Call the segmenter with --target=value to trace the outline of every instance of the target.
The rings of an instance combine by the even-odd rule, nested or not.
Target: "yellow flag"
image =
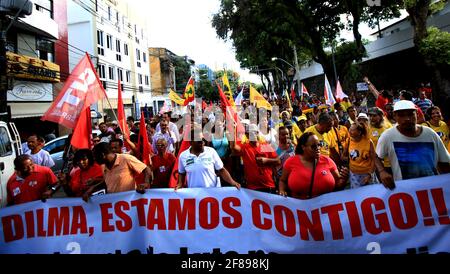
[[[226,72],[224,70],[223,78],[222,76],[222,81],[224,86],[224,90],[223,90],[226,97],[230,104],[231,104],[234,108],[235,104],[232,93],[231,89]]]
[[[285,91],[285,97],[286,95],[288,105],[288,109],[292,112],[293,110],[289,94],[288,93],[286,89]]]
[[[184,106],[185,100],[186,99],[181,98],[176,92],[171,89],[169,93],[169,98],[174,102],[179,105]]]
[[[250,102],[252,103],[256,103],[257,108],[264,108],[268,110],[272,111],[272,107],[268,101],[252,86],[250,86]]]

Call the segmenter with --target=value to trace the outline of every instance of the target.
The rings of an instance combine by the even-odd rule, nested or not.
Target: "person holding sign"
[[[285,162],[282,175],[279,184],[279,194],[283,196],[289,196],[300,199],[308,199],[343,188],[345,186],[349,173],[347,168],[343,167],[340,174],[334,161],[327,156],[321,155],[320,144],[318,137],[311,132],[306,132],[299,138],[295,153],[296,155],[290,158]]]
[[[21,204],[51,197],[55,193],[59,186],[57,183],[58,180],[51,170],[50,168],[34,164],[30,155],[23,154],[15,158],[14,163],[15,172],[9,179],[7,183],[7,197],[8,205],[14,205]]]
[[[233,180],[228,171],[224,167],[223,163],[218,154],[213,148],[205,146],[205,141],[201,132],[196,133],[193,128],[190,132],[191,143],[191,147],[181,153],[178,164],[178,172],[179,174],[177,186],[175,187],[175,191],[183,187],[183,183],[187,176],[187,187],[190,188],[201,187],[205,188],[212,187],[220,187],[221,185],[216,173],[224,180],[231,185],[239,189],[240,189],[240,184]]]
[[[67,174],[60,173],[58,177],[65,192],[69,197],[82,197],[86,202],[92,193],[102,187],[102,183],[104,185],[103,171],[100,165],[94,162],[94,157],[91,150],[87,149],[80,149],[75,152],[74,158],[73,162],[75,167],[68,177]],[[107,188],[105,186],[102,188]]]
[[[93,151],[95,160],[98,164],[104,164],[104,168],[103,171],[108,193],[114,193],[135,190],[140,193],[144,193],[146,188],[149,188],[152,177],[152,173],[150,168],[133,156],[126,154],[118,154],[113,152],[109,143],[101,142],[95,146]],[[139,184],[135,184],[135,177],[141,173],[144,172],[145,183]]]

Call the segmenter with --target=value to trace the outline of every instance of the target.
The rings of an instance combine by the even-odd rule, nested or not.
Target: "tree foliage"
[[[364,55],[365,51],[358,28],[359,22],[366,21],[371,22],[372,15],[376,13],[381,20],[391,18],[399,15],[398,4],[387,4],[377,9],[368,6],[367,1],[355,0],[330,0],[326,1],[308,0],[293,1],[289,0],[222,0],[219,12],[213,16],[212,24],[220,38],[231,40],[236,50],[237,60],[245,67],[257,66],[262,78],[266,78],[270,84],[269,74],[277,74],[271,70],[271,58],[275,56],[288,60],[293,60],[293,53],[292,46],[296,44],[299,57],[302,58],[298,62],[303,63],[309,60],[313,60],[321,64],[329,78],[333,81],[334,77],[331,54],[326,49],[339,35],[341,30],[348,28],[352,29],[355,37],[355,50],[344,56],[348,57],[347,63],[351,63],[355,60],[361,60]],[[283,63],[277,62],[277,66],[287,73],[289,66]],[[342,20],[345,15],[354,19],[348,21]]]

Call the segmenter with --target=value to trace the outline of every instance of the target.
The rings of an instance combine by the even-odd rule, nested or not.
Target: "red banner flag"
[[[232,123],[227,122],[227,127],[229,132],[231,133],[235,133],[234,136],[235,140],[243,134],[245,133],[245,130],[239,119],[238,115],[234,109],[231,104],[227,99],[219,84],[216,82],[217,86],[219,90],[219,95],[222,105],[222,107],[225,118],[227,118],[227,121],[231,121],[228,119],[231,119]]]
[[[86,55],[78,64],[74,69],[54,102],[41,119],[43,121],[48,120],[62,125],[68,128],[74,129],[76,125],[81,112],[90,107],[90,105],[107,96],[90,59],[88,53]]]
[[[295,83],[293,83],[291,87],[291,94],[292,102],[294,102],[296,97],[295,87]]]
[[[181,153],[190,148],[191,144],[188,140],[190,138],[186,137],[190,134],[190,127],[186,127],[184,133],[183,141],[182,142],[173,168],[172,171],[170,178],[169,184],[169,188],[174,188],[177,186],[178,182],[178,164]],[[185,181],[184,184],[186,183]]]
[[[150,165],[150,157],[152,153],[153,155],[153,150],[149,142],[146,127],[145,121],[144,114],[145,113],[141,112],[140,122],[139,129],[139,135],[137,147],[139,152],[139,158],[142,162],[148,166]]]
[[[78,149],[92,149],[92,136],[91,111],[88,106],[80,115],[72,136],[71,143],[72,146]]]
[[[124,109],[122,97],[121,83],[119,78],[118,85],[118,93],[117,112],[118,124],[122,132],[123,136],[129,139],[130,133],[130,131],[126,122],[126,118],[124,113]]]

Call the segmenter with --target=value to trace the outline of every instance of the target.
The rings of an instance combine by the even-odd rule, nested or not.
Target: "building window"
[[[131,71],[126,71],[126,82],[129,83],[131,82]]]
[[[136,49],[137,61],[137,67],[141,67],[141,64],[140,59],[141,61],[140,54],[140,50],[138,49]]]
[[[40,12],[53,19],[53,0],[41,0],[37,1],[32,1],[35,3],[35,7],[38,12]]]
[[[124,53],[127,57],[129,55],[128,52],[128,44],[125,44],[124,42]]]
[[[141,74],[138,74],[138,81],[139,85],[142,85],[143,81],[142,82],[143,79]]]
[[[106,65],[100,64],[98,66],[98,70],[99,78],[102,79],[106,79],[105,66]]]
[[[104,56],[104,46],[103,31],[99,30],[97,30],[98,49],[98,55],[100,55]]]
[[[112,36],[108,34],[106,37],[107,37],[107,48],[112,50],[113,49],[112,40]]]
[[[143,52],[143,62],[145,63],[147,62],[146,58],[147,60],[146,55],[146,54],[147,53]]]
[[[117,70],[118,75],[118,79],[121,81],[123,81],[123,70],[119,68]]]
[[[148,86],[149,86],[149,76],[146,75],[145,78],[145,85]]]
[[[98,0],[95,0],[95,11],[98,12]]]
[[[116,39],[116,51],[119,53],[121,53],[121,49],[120,40]]]
[[[116,21],[118,25],[120,21],[119,18],[120,20],[119,16],[119,13],[120,12],[116,11]]]
[[[54,43],[48,40],[38,38],[37,36],[36,39],[36,47],[37,53],[40,59],[45,60],[52,62],[54,62]]]
[[[108,9],[108,20],[111,21],[112,13],[111,12],[111,8],[109,5],[107,11]]]
[[[121,56],[120,54],[116,54],[116,60],[120,62],[122,61]]]
[[[115,80],[114,71],[114,67],[109,67],[109,79],[111,80]]]
[[[135,23],[134,28],[135,36],[137,36],[137,26]]]

